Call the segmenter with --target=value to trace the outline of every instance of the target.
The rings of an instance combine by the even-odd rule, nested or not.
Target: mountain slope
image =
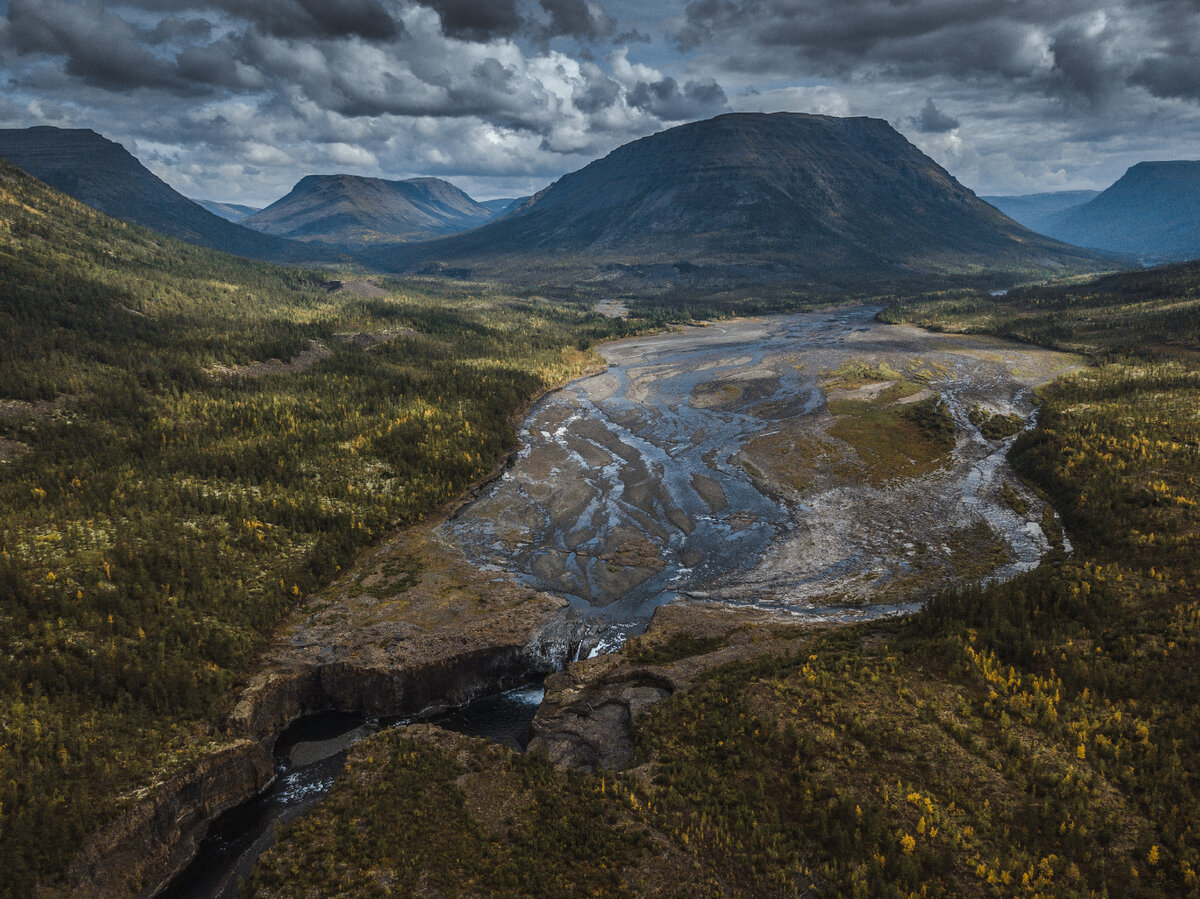
[[[1142,162],[1132,167],[1114,184],[1091,201],[1051,216],[1045,224],[1046,234],[1078,245],[1141,256],[1149,261],[1174,261],[1200,258],[1200,161]]]
[[[123,147],[90,130],[41,126],[27,129],[0,129],[0,156],[54,188],[104,213],[188,242],[242,256],[277,262],[308,262],[333,261],[337,254],[249,230],[219,217],[180,194],[148,170]]]
[[[479,201],[481,205],[487,208],[497,218],[504,216],[528,200],[530,197],[522,197],[518,198],[500,198],[489,200]]]
[[[1093,190],[1074,190],[1049,192],[1012,196],[982,196],[979,198],[995,207],[1018,223],[1039,233],[1047,233],[1042,230],[1050,217],[1069,208],[1083,204],[1095,198],[1101,192]]]
[[[720,283],[791,280],[820,290],[872,285],[925,276],[1006,271],[1043,272],[1096,265],[1095,256],[1031,233],[976,197],[882,120],[779,113],[727,115],[678,127],[628,144],[579,171],[567,175],[500,220],[473,231],[413,247],[379,248],[370,255],[376,265],[397,270],[431,271],[452,266],[471,273],[521,279],[558,276],[574,281],[636,271],[645,278]]]
[[[234,223],[240,223],[243,219],[261,210],[258,208],[237,204],[193,198],[193,201],[211,213]]]
[[[346,175],[310,175],[298,182],[289,194],[243,221],[245,225],[263,232],[303,240],[318,240],[332,244],[350,246],[383,238],[412,240],[462,231],[484,223],[493,218],[493,212],[448,182],[433,177],[395,181]]]

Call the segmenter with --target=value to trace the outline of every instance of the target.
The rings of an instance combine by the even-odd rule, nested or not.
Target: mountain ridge
[[[339,261],[340,254],[253,231],[213,214],[175,190],[149,170],[123,146],[90,129],[60,129],[48,125],[24,129],[0,129],[0,156],[44,183],[104,213],[201,246],[259,260],[290,263],[315,263]]]
[[[1102,250],[1138,256],[1149,262],[1183,261],[1200,257],[1200,161],[1175,160],[1171,161],[1144,161],[1131,166],[1115,183],[1088,202],[1057,213],[1047,220],[1045,233],[1058,239]]]
[[[441,179],[425,177],[394,181],[354,175],[306,175],[283,198],[242,221],[246,226],[267,233],[298,240],[317,241],[352,249],[357,245],[380,239],[414,240],[464,230],[485,223],[494,217],[493,211],[472,199],[457,187]]]
[[[731,282],[790,281],[839,289],[927,273],[1012,268],[1043,271],[1095,266],[1096,256],[1034,234],[979,199],[882,120],[783,113],[734,113],[680,126],[631,142],[555,182],[500,219],[466,233],[414,245],[375,247],[367,258],[384,269],[412,272],[460,271],[479,276],[522,279],[546,271],[585,280],[639,271],[649,278]]]
[[[1089,201],[1101,193],[1097,190],[1065,190],[1019,195],[992,195],[980,196],[981,200],[990,204],[1020,224],[1038,233],[1047,233],[1041,229],[1045,227],[1049,218],[1056,214]]]

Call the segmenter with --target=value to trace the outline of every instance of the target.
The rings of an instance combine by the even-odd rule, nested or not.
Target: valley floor
[[[590,660],[550,679],[532,754],[524,756],[425,729],[395,730],[361,743],[327,803],[286,829],[253,878],[253,895],[495,894],[794,895],[811,889],[822,895],[1185,895],[1199,888],[1200,724],[1194,698],[1200,688],[1200,512],[1200,375],[1193,358],[1200,318],[1193,307],[1190,331],[1155,333],[1164,326],[1151,308],[1138,322],[1151,351],[1111,350],[1130,339],[1120,284],[1088,294],[1018,294],[997,305],[988,330],[1008,334],[1017,320],[1028,336],[1061,346],[1055,331],[1038,331],[1039,307],[1058,303],[1086,321],[1069,348],[1108,358],[1043,388],[1038,428],[1019,437],[1010,455],[1018,471],[1061,512],[1075,552],[1055,551],[1039,566],[1008,581],[939,593],[919,614],[903,619],[826,628],[763,621],[759,612],[676,605],[617,655]],[[890,319],[913,315],[946,328],[963,321],[961,303],[948,298],[889,310]]]

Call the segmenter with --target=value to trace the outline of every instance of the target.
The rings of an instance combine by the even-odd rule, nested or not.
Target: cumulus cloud
[[[97,2],[71,3],[61,0],[12,0],[9,6],[7,37],[19,54],[43,54],[64,58],[64,72],[93,85],[118,90],[128,90],[147,85],[185,91],[189,83],[175,75],[170,66],[141,45],[137,31],[125,20],[104,10]]]
[[[436,11],[440,19],[443,32],[448,36],[470,41],[487,41],[497,38],[513,36],[522,26],[524,21],[517,11],[515,0],[488,0],[484,3],[477,0],[422,0],[422,4]]]
[[[539,0],[541,8],[549,15],[549,25],[546,33],[551,36],[569,36],[594,40],[610,36],[615,30],[616,22],[599,3],[582,0]]]

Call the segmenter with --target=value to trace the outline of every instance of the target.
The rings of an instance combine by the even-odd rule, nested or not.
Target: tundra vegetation
[[[347,774],[317,811],[290,825],[256,870],[250,892],[258,896],[409,893],[422,890],[551,896],[580,893],[788,895],[815,884],[821,894],[868,896],[1178,896],[1199,891],[1200,664],[1200,269],[1184,266],[992,296],[970,293],[927,296],[891,306],[886,320],[1016,337],[1087,354],[1095,363],[1044,388],[1038,427],[1017,437],[1010,457],[1019,472],[1058,508],[1074,545],[1069,557],[1060,546],[1038,568],[1004,583],[968,587],[934,596],[921,613],[895,622],[795,632],[794,649],[718,666],[635,722],[636,757],[628,770],[585,774],[553,770],[541,760],[404,730],[380,735],[356,747]],[[684,635],[654,649],[635,639],[623,651],[630,665],[666,666],[713,652],[711,641]]]

